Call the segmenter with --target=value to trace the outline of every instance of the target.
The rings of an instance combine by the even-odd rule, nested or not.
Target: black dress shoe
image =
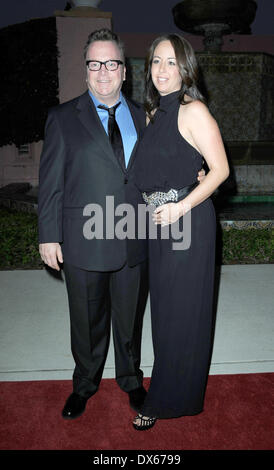
[[[85,398],[76,393],[72,393],[68,398],[62,412],[62,417],[65,419],[74,419],[80,416],[84,412],[86,404],[88,398]]]
[[[128,393],[129,397],[129,401],[131,408],[138,412],[140,407],[143,405],[147,393],[143,386],[140,387],[129,392]]]

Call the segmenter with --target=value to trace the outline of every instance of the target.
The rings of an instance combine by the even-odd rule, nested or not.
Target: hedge
[[[0,269],[42,269],[44,266],[40,258],[38,246],[37,214],[25,212],[20,212],[4,208],[0,208]],[[219,230],[217,234],[217,247],[216,251],[218,264],[239,264],[274,263],[274,230],[266,228],[262,229],[251,228],[243,230],[233,229],[227,230]]]

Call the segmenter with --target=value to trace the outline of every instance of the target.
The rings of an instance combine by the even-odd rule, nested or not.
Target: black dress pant
[[[125,265],[118,271],[110,272],[102,272],[86,271],[68,264],[64,262],[64,267],[69,303],[71,331],[71,346],[75,364],[75,368],[73,376],[73,391],[85,397],[91,397],[98,389],[103,372],[108,350],[110,336],[111,322],[112,324],[115,358],[116,380],[121,389],[128,392],[142,386],[143,374],[140,368],[140,358],[142,322],[147,293],[147,264],[144,262],[133,267]]]

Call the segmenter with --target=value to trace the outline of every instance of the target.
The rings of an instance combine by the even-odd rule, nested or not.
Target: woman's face
[[[153,83],[157,90],[158,90],[159,94],[163,96],[181,89],[182,81],[179,71],[175,54],[173,47],[170,41],[164,40],[158,44],[158,45],[155,49],[154,54],[152,60],[151,71],[151,75]]]

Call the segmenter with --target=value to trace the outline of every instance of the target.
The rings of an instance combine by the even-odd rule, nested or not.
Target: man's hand
[[[205,170],[203,168],[198,172],[198,176],[197,178],[199,182],[203,181],[205,177]]]
[[[43,244],[39,244],[39,252],[43,262],[52,268],[57,270],[58,272],[60,269],[58,262],[63,263],[63,257],[61,247],[59,243],[41,243]]]

